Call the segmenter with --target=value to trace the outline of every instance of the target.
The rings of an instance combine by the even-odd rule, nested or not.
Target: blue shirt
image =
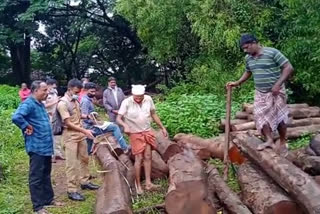
[[[39,155],[45,156],[49,156],[53,155],[53,137],[48,115],[45,108],[44,104],[39,102],[32,96],[30,96],[23,102],[19,106],[12,117],[12,122],[18,126],[21,129],[25,139],[25,144],[27,153],[33,152]],[[28,125],[31,125],[33,128],[33,132],[31,135],[27,135],[24,133]]]
[[[90,98],[86,95],[84,95],[81,99],[80,105],[81,111],[81,113],[85,115],[89,115],[90,113],[94,112],[94,105],[91,98]],[[83,122],[84,128],[89,129],[93,126],[94,122],[93,121],[89,119],[84,119]]]

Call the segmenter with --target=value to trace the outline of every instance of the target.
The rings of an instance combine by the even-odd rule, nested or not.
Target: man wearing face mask
[[[93,125],[97,125],[95,121],[91,118],[90,114],[94,112],[94,105],[92,100],[95,96],[96,90],[96,86],[93,82],[89,82],[85,84],[85,92],[80,104],[81,108],[82,117],[87,119],[83,120],[84,127],[93,131],[94,135],[96,136],[104,133],[111,132],[124,151],[124,152],[128,152],[128,146],[122,134],[118,125],[113,123],[111,123],[104,129],[99,129]],[[91,139],[87,139],[88,147],[88,153],[91,154],[92,150],[93,141]]]
[[[87,151],[87,144],[85,138],[93,139],[94,137],[91,130],[86,129],[82,128],[81,119],[87,119],[82,117],[80,109],[80,105],[78,100],[78,96],[82,88],[82,82],[76,79],[73,79],[68,82],[68,89],[63,98],[59,102],[57,108],[58,111],[64,124],[64,127],[62,135],[62,141],[64,142],[65,150],[66,166],[66,170],[68,194],[69,199],[79,201],[85,200],[84,196],[78,192],[78,183],[82,184],[81,185],[81,189],[95,190],[99,188],[98,186],[93,184],[88,181],[90,176],[88,167],[89,159]]]
[[[267,147],[273,148],[274,146],[272,131],[278,130],[281,139],[277,142],[276,149],[279,154],[286,155],[287,153],[286,140],[286,134],[289,110],[286,104],[286,100],[285,83],[293,72],[293,68],[288,59],[278,50],[273,48],[261,46],[255,36],[248,34],[242,34],[240,41],[240,46],[245,53],[247,54],[245,58],[246,62],[246,70],[242,76],[238,81],[227,83],[226,87],[234,87],[239,86],[246,81],[253,75],[254,79],[255,87],[254,114],[257,130],[261,131],[267,141],[258,147],[257,150],[262,150]]]
[[[151,129],[151,123],[152,119],[158,125],[162,132],[165,137],[168,135],[166,130],[155,111],[155,106],[151,97],[147,95],[144,95],[145,91],[145,85],[132,85],[132,96],[128,97],[123,101],[119,110],[117,118],[117,122],[124,127],[124,132],[128,134],[132,150],[132,153],[135,157],[135,161],[134,165],[135,169],[135,176],[137,187],[137,193],[142,195],[143,191],[140,180],[140,174],[142,162],[143,162],[144,166],[146,181],[146,190],[151,190],[158,187],[151,182],[151,171],[152,149],[156,148],[155,136]]]

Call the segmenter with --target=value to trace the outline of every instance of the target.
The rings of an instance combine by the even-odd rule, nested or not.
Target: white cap
[[[143,95],[145,93],[145,89],[146,85],[132,85],[132,91],[131,91],[133,95]]]

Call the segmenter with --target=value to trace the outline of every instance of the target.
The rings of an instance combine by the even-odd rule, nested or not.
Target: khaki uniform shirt
[[[64,97],[60,99],[63,100],[59,102],[57,106],[57,109],[59,112],[63,121],[68,118],[70,118],[71,123],[72,123],[77,126],[82,127],[80,105],[78,100],[72,100],[68,93],[65,93]],[[62,134],[64,139],[69,140],[76,141],[80,141],[85,139],[85,135],[83,133],[70,129],[67,127],[65,127]],[[72,107],[71,116],[68,109],[68,102]]]
[[[123,101],[120,108],[118,112],[118,114],[123,115],[124,119],[124,121],[129,127],[131,132],[133,133],[137,133],[151,130],[151,124],[152,120],[151,113],[152,110],[155,110],[155,106],[153,101],[151,97],[147,95],[144,95],[144,98],[141,104],[136,103],[133,98],[133,96],[131,96]]]

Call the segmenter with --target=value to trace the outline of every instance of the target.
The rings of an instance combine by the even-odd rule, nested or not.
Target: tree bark
[[[13,43],[9,45],[12,67],[13,75],[14,75],[13,79],[15,82],[15,84],[19,84],[19,85],[24,82],[28,84],[32,83],[31,82],[30,77],[30,64],[31,66],[30,57],[30,49],[31,39],[28,33],[25,33],[25,38],[23,43],[17,43],[19,44]]]
[[[178,153],[182,152],[182,149],[177,144],[173,142],[169,139],[164,137],[161,131],[155,131],[155,134],[157,143],[157,147],[156,149],[159,153],[164,161],[167,162],[169,159],[171,157]]]
[[[188,148],[194,151],[195,154],[201,159],[208,159],[208,156],[213,158],[217,158],[221,160],[223,160],[224,156],[224,135],[221,135],[217,137],[208,139],[204,139],[190,134],[184,134],[180,133],[174,136],[174,140],[180,145],[185,148]],[[241,164],[244,160],[238,149],[231,143],[230,142],[229,149],[229,158],[232,163],[236,163]]]
[[[165,203],[166,211],[170,214],[209,214],[216,213],[215,209],[210,203],[208,199],[208,192],[207,179],[205,174],[203,168],[201,161],[194,156],[192,152],[185,151],[182,153],[177,154],[169,159],[168,163],[169,167],[169,186],[167,194],[165,199]]]
[[[237,112],[235,116],[236,119],[241,119],[246,120],[250,119],[248,117],[250,114],[246,112]]]
[[[300,149],[293,151],[289,152],[288,156],[286,158],[298,167],[300,168],[307,173],[314,176],[316,175],[320,175],[320,157],[318,156],[310,156],[307,154],[306,153],[305,149]]]
[[[243,124],[232,125],[231,128],[232,131],[240,131],[245,130],[256,129],[256,126],[254,121],[250,121],[252,122],[241,123]]]
[[[294,198],[298,201],[300,205],[306,211],[310,214],[320,214],[320,187],[311,177],[295,166],[291,162],[284,158],[277,155],[273,150],[268,148],[261,151],[257,151],[257,146],[263,142],[255,137],[249,137],[246,135],[238,135],[236,140],[233,141],[241,151],[252,161],[258,165],[273,179],[283,188]]]
[[[135,178],[135,170],[132,162],[129,156],[125,154],[121,154],[118,159],[121,164],[120,167],[121,167],[121,171],[124,172],[124,177],[125,175],[127,185],[129,185],[130,191],[131,196],[136,196]]]
[[[241,187],[242,198],[245,204],[256,214],[303,214],[302,210],[298,206],[295,202],[291,200],[285,192],[275,183],[266,175],[261,171],[252,163],[247,162],[241,165],[240,165],[237,172],[237,176]]]
[[[163,161],[160,155],[157,151],[153,150],[152,153],[152,163],[151,178],[153,179],[164,178],[168,177],[169,171],[168,165]]]
[[[97,198],[95,208],[95,213],[100,214],[116,214],[120,213],[127,214],[132,214],[131,205],[131,200],[129,187],[124,178],[124,172],[121,168],[121,164],[113,157],[106,145],[98,145],[96,156],[100,163],[102,167],[106,172],[104,174],[103,184],[102,185],[97,192]]]
[[[216,168],[209,164],[206,171],[208,175],[208,185],[213,187],[215,191],[217,196],[225,208],[227,209],[228,213],[233,214],[251,214],[251,212],[241,201],[237,195],[237,194],[232,191],[220,176],[219,173]]]
[[[240,119],[235,119],[230,121],[231,126],[241,124],[248,122],[249,122],[248,120]],[[220,125],[219,128],[224,131],[225,129],[225,119],[221,119]]]
[[[295,108],[289,109],[289,116],[293,117],[295,119],[307,118],[314,117],[320,117],[320,108],[318,107],[309,107],[307,108]]]

